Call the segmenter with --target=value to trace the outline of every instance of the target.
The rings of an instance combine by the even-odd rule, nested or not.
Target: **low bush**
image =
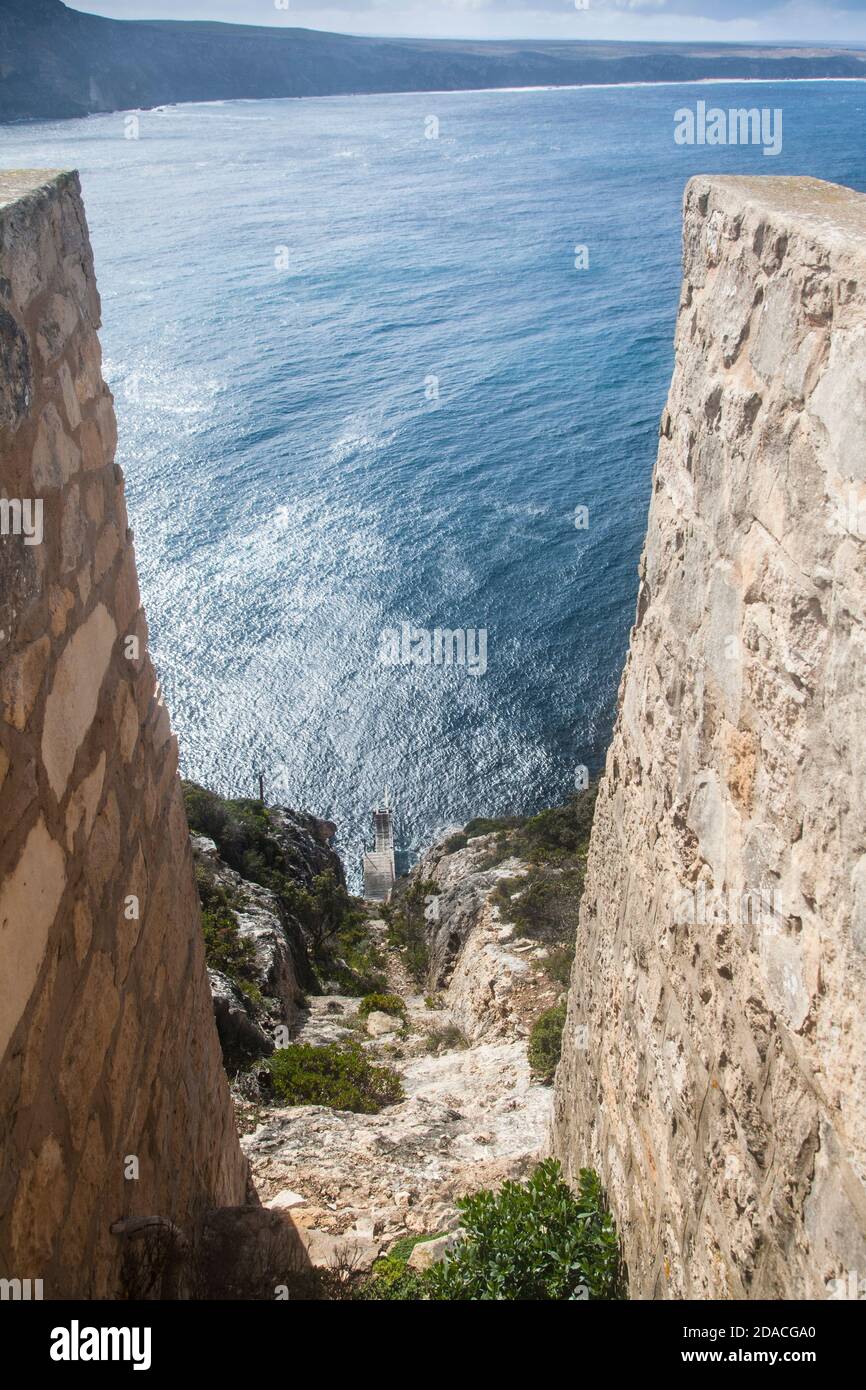
[[[502,919],[511,922],[519,933],[540,942],[555,945],[574,938],[584,879],[583,865],[564,868],[533,867],[527,875],[499,881],[492,900],[499,906]]]
[[[458,1201],[465,1238],[453,1247],[447,1259],[428,1270],[423,1278],[431,1299],[455,1301],[478,1300],[537,1301],[609,1300],[624,1296],[624,1278],[616,1229],[606,1206],[598,1175],[590,1170],[581,1170],[579,1192],[575,1195],[562,1179],[558,1162],[547,1159],[525,1183],[506,1182],[497,1192],[483,1191]]]
[[[215,842],[221,858],[244,878],[269,888],[274,887],[274,874],[285,870],[284,851],[271,829],[266,808],[262,802],[248,799],[231,800],[225,799],[195,783],[184,782],[183,791],[188,822],[191,830],[210,838]]]
[[[565,945],[556,947],[549,951],[543,962],[543,969],[550,980],[567,988],[570,982],[575,953],[575,946],[572,942]]]
[[[349,1042],[343,1045],[332,1044],[318,1047],[306,1044],[292,1044],[275,1052],[262,1064],[269,1073],[274,1091],[281,1102],[287,1105],[317,1104],[343,1110],[372,1114],[403,1099],[404,1095],[399,1075],[390,1068],[373,1064],[358,1043]]]
[[[406,1007],[402,998],[398,995],[386,993],[369,993],[362,998],[359,1008],[359,1013],[362,1017],[366,1017],[373,1012],[380,1012],[405,1018]]]
[[[416,1245],[437,1238],[437,1233],[407,1236],[397,1240],[384,1257],[376,1261],[370,1278],[362,1283],[356,1296],[365,1301],[421,1301],[424,1297],[424,1279],[416,1272],[407,1268],[407,1262]]]
[[[561,1054],[562,1035],[566,1014],[566,1004],[562,1003],[546,1010],[538,1017],[531,1031],[528,1044],[528,1057],[531,1067],[545,1083],[551,1083]]]
[[[627,1290],[617,1234],[596,1172],[582,1169],[577,1195],[564,1183],[558,1162],[547,1159],[524,1183],[506,1182],[498,1191],[486,1190],[458,1201],[464,1238],[452,1247],[446,1259],[420,1274],[406,1268],[405,1261],[416,1242],[412,1237],[378,1263],[356,1296],[368,1300],[439,1301],[597,1301],[626,1298]]]

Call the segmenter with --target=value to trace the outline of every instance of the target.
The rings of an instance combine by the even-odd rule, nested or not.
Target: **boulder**
[[[379,1011],[372,1011],[367,1018],[367,1031],[370,1036],[375,1038],[382,1037],[388,1034],[397,1032],[401,1026],[398,1017]]]
[[[453,1248],[463,1237],[462,1232],[454,1232],[417,1244],[410,1254],[407,1267],[417,1272],[422,1272],[445,1259]]]

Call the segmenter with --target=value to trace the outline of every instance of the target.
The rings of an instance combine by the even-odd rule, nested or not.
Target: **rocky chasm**
[[[598,794],[582,901],[583,861],[544,860],[530,822],[456,835],[430,850],[381,915],[348,903],[329,824],[301,812],[237,802],[229,814],[204,790],[179,784],[176,743],[151,664],[97,335],[100,308],[77,176],[41,172],[0,175],[0,813],[0,943],[4,985],[0,1007],[0,1275],[43,1280],[46,1297],[264,1297],[284,1278],[351,1262],[363,1269],[402,1235],[454,1236],[458,1196],[523,1174],[551,1148],[573,1182],[583,1165],[598,1169],[622,1237],[632,1296],[822,1298],[833,1281],[866,1266],[864,995],[863,655],[866,368],[866,198],[811,179],[693,179],[685,193],[683,286],[671,393],[663,417],[637,608],[611,748]],[[286,1043],[315,1052],[336,1043],[395,1076],[382,1108],[284,1104],[268,1077]],[[527,1040],[537,1016],[566,1002],[567,1013],[554,1091],[530,1070]],[[364,995],[402,1004],[363,1012]]]
[[[353,948],[379,976],[380,998],[403,1002],[399,1012],[364,1011],[356,954],[354,971],[346,967],[341,936],[330,946],[284,908],[285,898],[245,879],[223,860],[216,841],[194,832],[192,841],[203,902],[229,901],[239,937],[253,948],[245,981],[210,970],[218,1028],[236,1100],[244,1149],[259,1196],[267,1207],[286,1214],[298,1228],[312,1266],[329,1270],[345,1264],[362,1273],[399,1238],[409,1235],[446,1235],[457,1226],[456,1197],[525,1176],[542,1155],[550,1122],[552,1091],[531,1071],[526,1042],[539,1011],[555,1003],[564,988],[545,973],[550,948],[504,918],[496,894],[519,897],[529,869],[494,833],[440,844],[422,857],[382,917],[368,904],[353,938]],[[274,1051],[276,1042],[322,1049],[352,1045],[399,1077],[402,1098],[373,1114],[322,1104],[279,1104],[266,1069],[256,1070]],[[320,872],[339,882],[343,867],[326,840],[335,827],[271,807],[259,813],[274,848],[273,863],[286,866],[295,883],[315,885]],[[392,919],[403,901],[413,903],[424,969],[407,969],[407,947],[396,942]]]

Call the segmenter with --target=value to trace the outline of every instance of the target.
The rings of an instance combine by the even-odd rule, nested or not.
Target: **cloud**
[[[827,44],[866,41],[866,0],[588,0],[588,9],[577,9],[573,0],[334,0],[334,4],[314,5],[305,0],[289,0],[288,9],[278,7],[275,0],[77,0],[70,0],[71,7],[120,18],[210,19],[262,25],[293,26],[359,34],[467,38],[610,39],[642,41],[812,41]]]

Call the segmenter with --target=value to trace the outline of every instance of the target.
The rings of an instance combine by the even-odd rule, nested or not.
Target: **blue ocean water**
[[[682,187],[693,172],[807,173],[866,189],[863,84],[823,82],[406,95],[192,105],[140,113],[137,140],[126,115],[0,128],[0,167],[77,167],[81,172],[103,301],[105,369],[116,398],[123,465],[154,657],[166,688],[185,773],[227,794],[255,794],[257,771],[264,770],[268,796],[337,820],[349,870],[355,870],[372,803],[389,782],[407,848],[418,850],[445,824],[483,813],[536,809],[569,793],[578,763],[598,768],[609,737],[634,603],[659,418],[669,380],[679,275]],[[783,153],[767,159],[760,148],[675,146],[674,110],[697,101],[782,108]],[[406,622],[416,628],[487,629],[487,671],[380,662],[380,633]],[[575,269],[575,246],[587,246],[589,268]],[[575,528],[576,507],[589,508],[588,529]]]

